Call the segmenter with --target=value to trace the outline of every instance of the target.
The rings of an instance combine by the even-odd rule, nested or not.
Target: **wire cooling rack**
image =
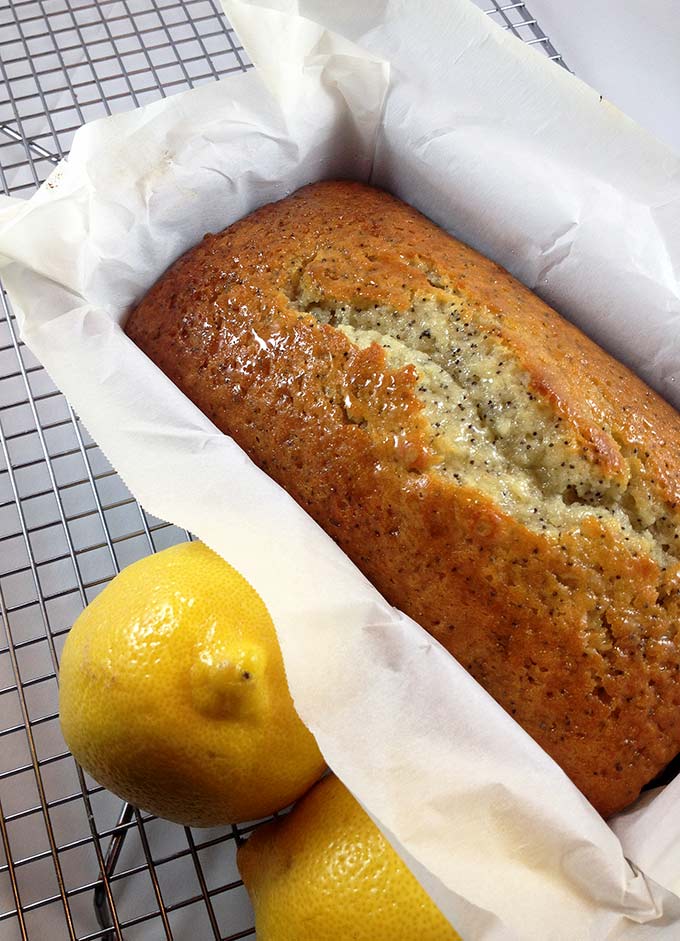
[[[59,730],[57,680],[59,656],[69,628],[80,611],[124,565],[189,537],[187,533],[142,511],[50,379],[21,341],[5,294],[0,290],[0,938],[4,941],[88,941],[92,939],[226,941],[255,936],[252,913],[235,864],[235,845],[249,827],[194,831],[176,826],[124,805],[80,770],[66,749]],[[85,121],[130,108],[249,67],[247,56],[213,0],[0,0],[0,190],[27,198],[69,150],[75,130]],[[561,58],[524,4],[479,0],[495,21],[563,66]]]

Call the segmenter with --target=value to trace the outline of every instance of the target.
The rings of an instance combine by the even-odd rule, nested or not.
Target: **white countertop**
[[[527,0],[527,6],[572,71],[660,139],[680,152],[680,0]]]

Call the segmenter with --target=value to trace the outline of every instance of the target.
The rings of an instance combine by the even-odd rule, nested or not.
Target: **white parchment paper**
[[[383,185],[512,270],[677,404],[680,369],[680,161],[582,84],[500,31],[465,0],[413,4],[402,0],[223,0],[229,16],[258,69],[86,127],[77,133],[71,155],[29,202],[0,202],[0,267],[28,345],[40,358],[139,500],[149,511],[195,532],[243,572],[261,593],[277,625],[291,690],[330,765],[368,809],[465,939],[569,940],[680,937],[680,830],[677,780],[607,826],[554,763],[419,626],[389,606],[314,522],[199,412],[120,330],[128,310],[179,253],[255,208],[318,178],[351,177]]]

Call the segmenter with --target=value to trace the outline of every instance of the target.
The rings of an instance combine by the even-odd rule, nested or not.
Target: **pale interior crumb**
[[[529,376],[517,364],[498,337],[491,313],[450,291],[445,302],[435,296],[415,298],[407,312],[379,306],[361,309],[346,305],[324,306],[302,286],[295,306],[340,329],[361,348],[375,342],[383,346],[391,368],[412,364],[418,372],[418,389],[432,433],[432,445],[442,459],[438,469],[461,485],[474,486],[494,500],[500,508],[532,530],[554,535],[577,530],[583,518],[595,516],[627,541],[631,551],[648,555],[664,567],[680,556],[677,520],[671,518],[667,507],[652,495],[623,447],[621,452],[629,472],[618,479],[606,479],[575,440],[570,428],[530,389]]]

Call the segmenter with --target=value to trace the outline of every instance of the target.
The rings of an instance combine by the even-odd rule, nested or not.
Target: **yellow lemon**
[[[460,941],[459,937],[360,805],[336,777],[329,775],[300,800],[291,813],[257,829],[238,850],[238,865],[255,910],[258,941],[411,941]]]
[[[205,826],[255,819],[281,809],[303,794],[323,773],[324,763],[314,739],[295,713],[272,620],[261,598],[242,576],[205,545],[195,542],[173,547],[125,568],[79,616],[68,636],[60,663],[60,712],[63,735],[75,758],[96,780],[126,800],[157,815],[186,825]]]

